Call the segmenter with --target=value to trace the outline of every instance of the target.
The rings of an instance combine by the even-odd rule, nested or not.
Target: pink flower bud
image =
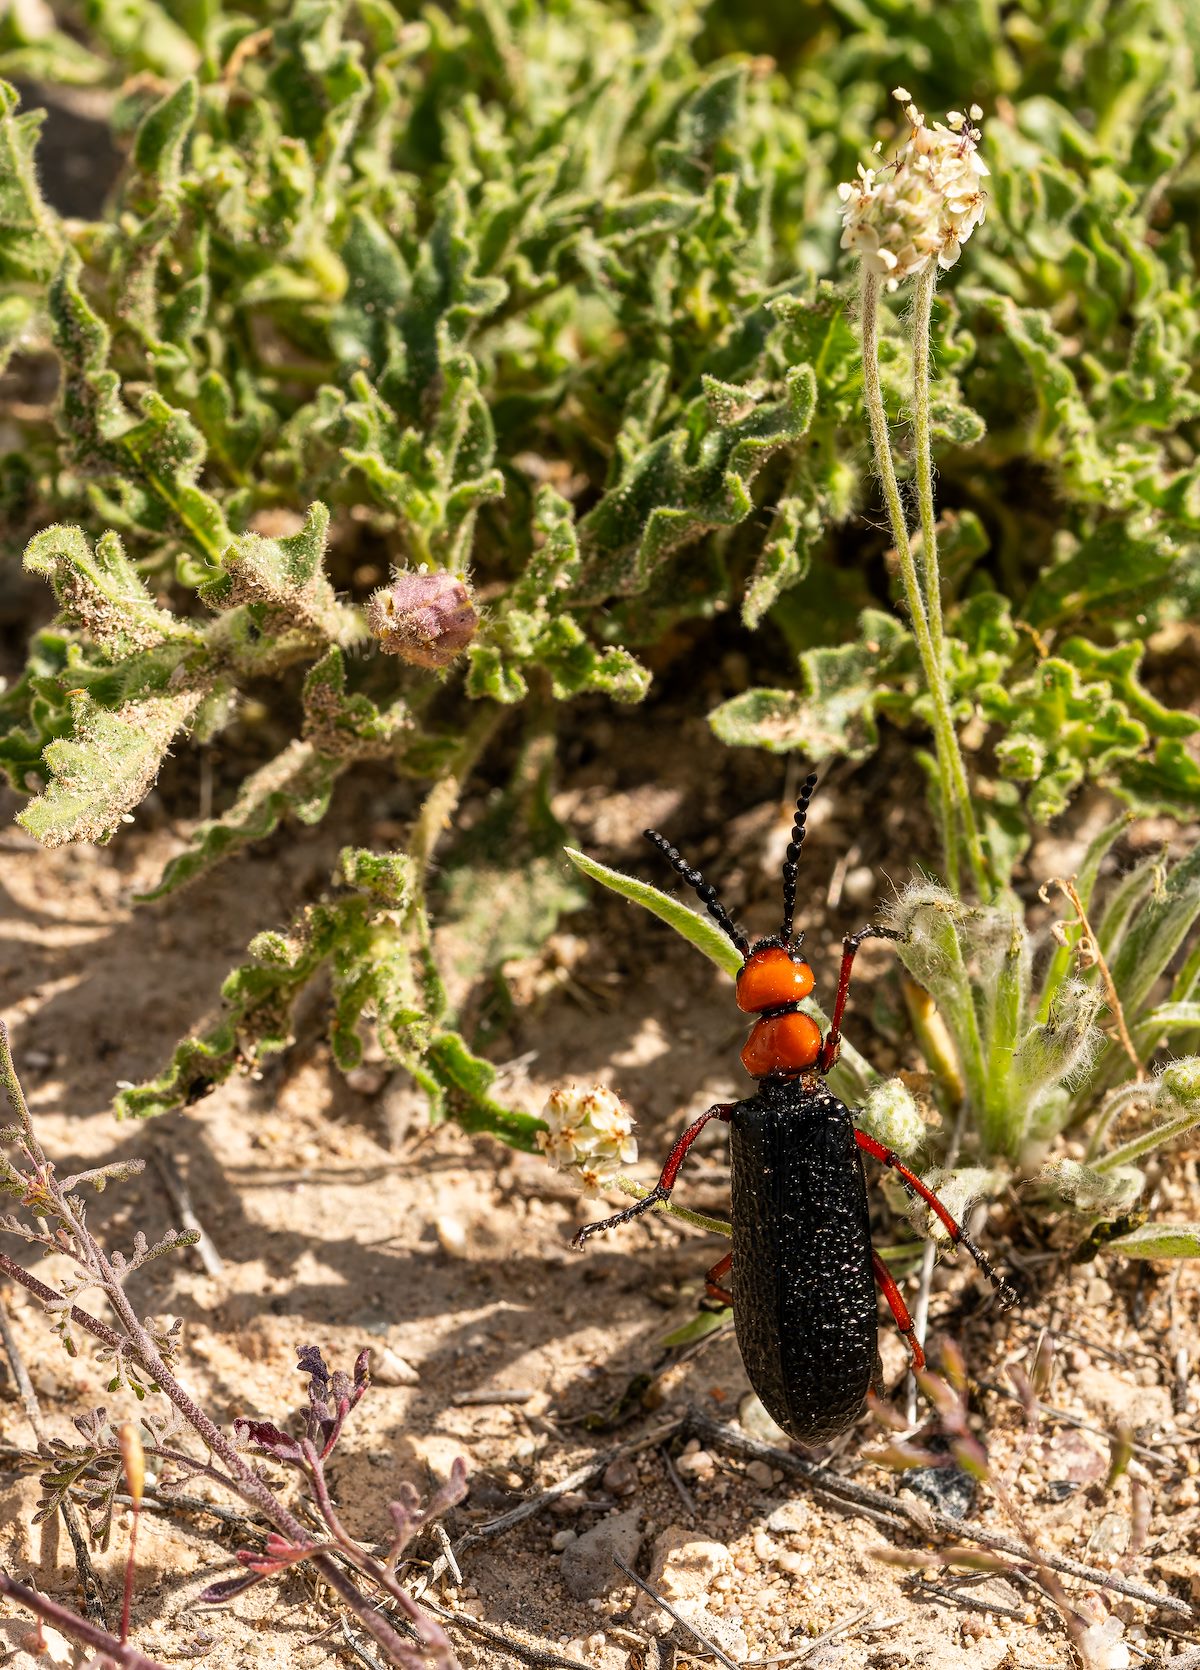
[[[400,571],[390,585],[375,592],[367,605],[368,626],[385,653],[398,655],[411,664],[434,669],[447,667],[470,643],[478,627],[478,616],[465,581],[457,575],[441,570],[425,571]]]

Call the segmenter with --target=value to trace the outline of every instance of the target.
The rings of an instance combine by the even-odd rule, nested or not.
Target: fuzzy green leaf
[[[37,535],[27,546],[24,559],[26,571],[49,579],[63,612],[107,658],[116,660],[173,640],[200,646],[203,638],[187,624],[153,602],[134,565],[126,556],[119,537],[111,531],[102,535],[94,550],[81,528],[56,525]]]
[[[203,690],[186,688],[172,694],[149,695],[112,710],[98,704],[84,689],[71,696],[72,737],[49,742],[43,757],[52,778],[46,791],[31,801],[17,817],[24,828],[47,847],[74,841],[106,842],[153,785],[171,742],[198,706]]]
[[[1006,735],[996,748],[1003,775],[1034,784],[1029,801],[1031,815],[1041,823],[1059,814],[1089,769],[1101,775],[1121,760],[1136,756],[1150,739],[1146,727],[1113,693],[1107,681],[1085,682],[1079,667],[1057,656],[1044,659],[1030,678],[1005,684],[987,683],[977,693],[982,713],[1005,726]]]
[[[1116,762],[1111,773],[1111,783],[1135,811],[1144,816],[1167,815],[1195,815],[1200,809],[1200,767],[1181,741],[1163,740],[1156,744],[1153,754]]]
[[[590,642],[572,614],[561,608],[558,595],[569,587],[581,564],[576,529],[570,504],[550,488],[542,488],[536,501],[535,524],[542,541],[522,578],[512,589],[508,606],[486,625],[482,639],[471,646],[470,694],[507,703],[520,701],[528,689],[524,668],[541,667],[548,671],[554,696],[561,701],[590,692],[605,694],[620,702],[641,701],[649,687],[649,674],[625,648],[598,649]]]
[[[425,1068],[443,1094],[445,1112],[466,1130],[487,1132],[498,1137],[510,1146],[529,1152],[538,1152],[537,1133],[546,1128],[543,1119],[509,1108],[490,1097],[486,1092],[495,1076],[495,1069],[472,1052],[457,1032],[447,1029],[437,1033],[431,1041],[425,1057]]]
[[[586,875],[631,902],[651,912],[699,950],[726,973],[735,978],[742,967],[743,958],[727,936],[706,916],[702,916],[676,899],[654,887],[597,862],[578,850],[566,846],[563,850],[572,863]]]
[[[40,109],[17,116],[19,97],[14,87],[0,80],[0,279],[9,282],[34,282],[46,279],[56,266],[63,242],[57,220],[41,196],[34,159],[37,137],[46,113]]]
[[[350,849],[343,853],[334,879],[354,891],[301,910],[286,933],[260,933],[249,943],[250,961],[234,969],[221,986],[227,1015],[203,1037],[183,1041],[159,1078],[121,1093],[114,1103],[119,1116],[153,1117],[183,1104],[228,1078],[238,1065],[287,1048],[295,998],[323,965],[332,960],[335,1004],[334,1035],[338,1058],[351,1063],[357,1058],[357,1027],[363,1014],[385,1004],[387,1025],[402,1025],[404,1015],[420,1016],[416,982],[407,975],[410,1002],[405,1006],[398,996],[405,982],[395,963],[408,955],[394,915],[407,899],[407,871],[403,861],[374,860],[365,871]]]
[[[99,477],[98,493],[110,521],[135,532],[161,534],[169,530],[187,538],[203,557],[214,563],[232,538],[222,508],[213,495],[196,485],[205,459],[204,439],[186,412],[172,406],[155,390],[147,390],[140,398],[141,421],[135,419],[122,401],[120,380],[109,364],[111,332],[82,292],[80,259],[69,251],[49,285],[48,305],[63,375],[58,408],[58,425],[78,466]]]
[[[1035,626],[1043,629],[1087,616],[1101,619],[1113,614],[1131,612],[1161,586],[1179,558],[1179,551],[1171,546],[1133,535],[1122,522],[1105,522],[1071,557],[1049,569],[1033,590],[1024,608],[1025,617]]]
[[[670,555],[712,528],[736,526],[754,509],[750,489],[753,479],[774,454],[799,442],[810,424],[816,401],[816,382],[810,366],[795,366],[788,371],[783,401],[759,403],[754,390],[709,382],[706,392],[688,407],[685,423],[667,432],[629,462],[618,481],[584,519],[580,527],[584,562],[576,594],[593,603],[613,594],[640,591]]]
[[[1113,979],[1127,1012],[1136,1014],[1150,994],[1157,980],[1200,916],[1200,850],[1200,845],[1171,870],[1165,881],[1147,901],[1123,937],[1110,962]]]
[[[807,652],[799,658],[807,693],[756,688],[721,705],[708,718],[717,737],[730,745],[757,746],[778,753],[800,750],[813,764],[834,755],[855,759],[865,758],[878,744],[876,709],[884,682],[912,644],[909,632],[892,617],[870,609],[860,616],[860,640],[853,644]]]
[[[240,848],[271,835],[286,814],[303,824],[315,824],[325,816],[338,772],[337,764],[306,741],[297,738],[279,755],[246,779],[232,807],[223,816],[200,823],[192,832],[188,849],[168,862],[157,885],[138,896],[143,902],[165,897]]]
[[[410,723],[407,706],[399,700],[384,712],[362,694],[347,694],[344,656],[336,646],[309,671],[304,684],[305,734],[245,780],[234,804],[222,816],[200,823],[192,832],[188,849],[168,862],[156,887],[137,897],[145,901],[168,895],[238,850],[273,833],[285,815],[311,826],[325,817],[337,778],[357,760],[386,756]]]
[[[179,180],[184,148],[198,109],[197,82],[189,76],[173,91],[151,107],[138,126],[133,145],[133,161],[140,174],[155,182],[160,192],[174,189]]]
[[[819,533],[820,517],[817,506],[793,497],[780,502],[776,510],[776,527],[758,557],[743,599],[742,618],[748,629],[756,628],[779,596],[805,578],[810,568],[809,542]]]

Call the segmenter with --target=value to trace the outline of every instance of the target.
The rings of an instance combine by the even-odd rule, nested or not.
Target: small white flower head
[[[631,1113],[615,1092],[603,1086],[564,1085],[552,1091],[542,1112],[548,1129],[537,1133],[538,1145],[556,1170],[572,1172],[586,1195],[593,1196],[636,1161],[638,1152]]]
[[[889,288],[922,271],[933,259],[944,268],[955,264],[963,244],[984,217],[987,196],[982,182],[990,172],[978,153],[979,132],[972,124],[983,116],[979,105],[971,105],[968,114],[950,111],[946,124],[936,123],[930,128],[905,87],[896,87],[893,94],[901,103],[910,126],[909,135],[890,162],[879,169],[859,165],[857,179],[837,187],[843,210],[842,247],[857,252],[867,271],[887,280]]]

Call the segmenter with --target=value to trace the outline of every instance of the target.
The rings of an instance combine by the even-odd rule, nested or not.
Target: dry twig
[[[206,1273],[216,1278],[224,1274],[224,1263],[211,1238],[195,1213],[189,1192],[170,1155],[157,1145],[151,1148],[152,1159],[164,1189],[179,1217],[185,1230],[195,1231],[198,1237],[194,1249]]]
[[[454,1546],[456,1556],[478,1543],[505,1532],[526,1519],[539,1513],[555,1501],[604,1473],[613,1462],[658,1446],[678,1433],[684,1424],[684,1418],[680,1417],[657,1427],[640,1437],[602,1452],[543,1492],[492,1520],[467,1532]],[[436,1574],[437,1561],[430,1575],[430,1582]]]
[[[632,1570],[616,1554],[609,1554],[612,1561],[633,1583],[697,1641],[713,1656],[729,1670],[740,1670],[735,1662],[718,1646]]]
[[[1125,1018],[1122,1004],[1110,971],[1075,884],[1075,878],[1050,877],[1039,889],[1039,897],[1049,904],[1049,888],[1056,887],[1069,899],[1076,913],[1075,923],[1055,923],[1051,931],[1063,948],[1070,948],[1064,932],[1067,926],[1078,925],[1081,931],[1074,947],[1081,968],[1097,967],[1104,987],[1106,1002],[1112,1016],[1122,1047],[1132,1063],[1139,1081],[1145,1077],[1144,1069],[1132,1041]]]
[[[802,1647],[768,1657],[747,1660],[741,1670],[762,1670],[766,1667],[787,1664],[798,1665],[815,1656],[821,1649],[846,1635],[870,1616],[871,1608],[863,1608],[837,1623],[820,1635],[805,1643]]]

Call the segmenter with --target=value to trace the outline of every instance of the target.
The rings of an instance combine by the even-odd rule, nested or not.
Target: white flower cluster
[[[978,153],[979,134],[973,124],[983,116],[979,105],[972,105],[967,113],[949,112],[946,122],[928,127],[906,89],[895,88],[910,124],[910,134],[894,158],[879,169],[859,165],[856,181],[842,183],[837,190],[844,207],[841,246],[858,254],[867,271],[887,280],[890,288],[923,270],[934,257],[942,268],[955,264],[963,244],[984,217],[986,196],[982,181],[990,172]]]
[[[574,1173],[587,1195],[595,1195],[601,1187],[614,1181],[622,1169],[637,1161],[637,1140],[632,1136],[633,1120],[628,1108],[615,1093],[606,1087],[569,1085],[553,1090],[542,1113],[549,1129],[537,1132],[537,1143],[555,1169]]]

